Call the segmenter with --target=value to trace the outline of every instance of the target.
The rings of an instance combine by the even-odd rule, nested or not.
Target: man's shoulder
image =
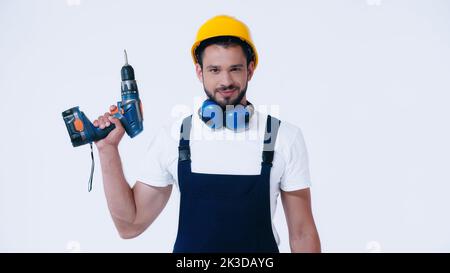
[[[289,121],[288,121],[277,115],[274,115],[270,114],[271,116],[272,117],[277,119],[281,121],[279,130],[278,134],[284,136],[282,137],[294,138],[297,134],[301,133],[301,129],[299,126],[295,125]],[[269,114],[263,112],[255,111],[257,119],[258,119],[259,126],[265,128],[267,120],[267,118]]]
[[[300,138],[303,138],[303,135],[301,127],[290,122],[282,118],[277,117],[275,117],[281,121],[278,134],[277,141],[281,145],[288,148],[292,145],[292,143]]]

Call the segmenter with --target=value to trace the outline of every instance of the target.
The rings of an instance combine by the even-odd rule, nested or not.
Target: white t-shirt
[[[249,129],[242,132],[235,132],[225,128],[213,130],[205,124],[197,114],[193,114],[190,138],[191,160],[191,166],[192,172],[214,174],[255,175],[260,174],[261,169],[263,142],[267,115],[256,111],[249,123]],[[282,120],[275,145],[274,159],[270,177],[270,196],[272,219],[275,213],[280,189],[284,191],[293,191],[310,187],[311,183],[309,172],[308,157],[303,136],[300,128]],[[182,119],[173,124],[168,124],[162,128],[152,140],[143,160],[137,180],[151,186],[162,187],[174,184],[178,187],[178,149],[180,133],[179,135]],[[272,223],[272,227],[276,241],[279,245],[279,237]]]

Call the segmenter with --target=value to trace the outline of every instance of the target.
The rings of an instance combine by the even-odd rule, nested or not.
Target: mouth
[[[230,89],[232,90],[228,89],[230,90],[219,91],[219,92],[222,96],[227,98],[232,96],[236,91],[237,93],[237,89]]]

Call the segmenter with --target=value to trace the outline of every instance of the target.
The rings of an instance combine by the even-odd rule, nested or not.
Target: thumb
[[[117,128],[117,126],[122,127],[122,125],[119,119],[113,116],[109,116],[108,119],[109,121],[113,123]]]

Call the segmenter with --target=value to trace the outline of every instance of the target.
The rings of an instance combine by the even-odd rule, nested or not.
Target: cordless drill
[[[117,103],[117,108],[110,114],[114,117],[118,118],[123,126],[127,134],[132,138],[143,131],[143,117],[142,104],[140,100],[137,85],[135,79],[134,69],[129,65],[126,51],[124,51],[125,57],[125,64],[121,70],[121,96],[122,100]],[[115,125],[113,124],[103,129],[94,126],[92,123],[80,109],[76,106],[61,113],[66,126],[73,146],[75,147],[103,139],[113,130],[115,129]]]

